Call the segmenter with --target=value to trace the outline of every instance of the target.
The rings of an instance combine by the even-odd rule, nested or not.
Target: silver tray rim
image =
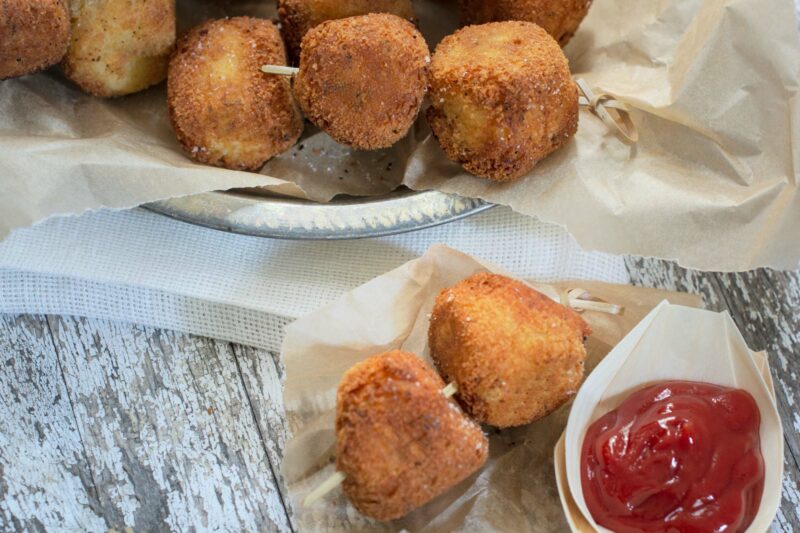
[[[234,234],[289,240],[346,240],[387,236],[417,231],[462,219],[486,211],[496,205],[485,201],[436,191],[397,190],[383,196],[369,197],[348,197],[336,198],[329,203],[319,203],[293,198],[257,194],[247,190],[208,192],[146,204],[143,208],[181,221]]]

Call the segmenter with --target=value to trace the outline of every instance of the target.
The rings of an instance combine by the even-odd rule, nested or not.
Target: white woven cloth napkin
[[[50,219],[32,228],[18,230],[0,244],[0,313],[63,314],[117,320],[181,331],[278,351],[284,325],[363,283],[422,254],[431,245],[439,242],[504,266],[519,276],[549,281],[560,279],[589,279],[620,283],[630,282],[622,258],[582,250],[563,228],[542,223],[500,207],[455,223],[404,235],[355,241],[323,242],[293,242],[235,235],[190,225],[142,210],[95,212],[76,217]]]

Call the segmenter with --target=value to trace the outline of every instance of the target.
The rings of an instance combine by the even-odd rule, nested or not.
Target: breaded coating
[[[140,91],[159,83],[165,78],[168,60],[175,41],[175,0],[72,0],[70,4],[72,31],[71,43],[63,62],[65,74],[85,91],[95,96],[108,97],[122,96]]]
[[[472,276],[441,292],[436,299],[429,326],[429,343],[432,357],[444,379],[457,382],[457,397],[467,413],[478,421],[502,428],[527,424],[549,414],[575,394],[583,378],[586,353],[583,341],[592,331],[579,315],[523,283],[500,275],[481,273]]]
[[[287,56],[277,26],[267,20],[244,17],[207,21],[195,27],[182,37],[170,62],[168,77],[168,102],[173,128],[186,153],[199,162],[231,169],[257,170],[269,159],[294,145],[302,133],[303,121],[292,95],[290,83],[287,78],[261,73],[260,68],[263,64],[285,65]]]
[[[465,25],[514,20],[532,22],[540,26],[552,36],[563,48],[575,34],[580,24],[588,13],[593,0],[459,0],[461,9],[462,21]]]
[[[356,149],[369,150],[389,147],[404,137],[413,124],[420,110],[428,84],[429,49],[423,37],[410,22],[390,14],[370,14],[361,16],[325,22],[310,30],[303,39],[299,73],[295,80],[295,94],[302,109],[308,119],[338,142]]]
[[[432,104],[427,113],[428,122],[447,156],[460,164],[472,174],[498,181],[512,181],[531,171],[536,163],[566,143],[577,132],[578,116],[578,90],[571,78],[567,60],[557,43],[540,27],[528,22],[500,22],[467,27],[444,39],[437,48],[432,60],[430,76],[430,95]]]
[[[383,521],[399,518],[441,494],[480,468],[488,458],[488,440],[476,423],[466,417],[454,401],[443,396],[444,382],[424,361],[412,354],[399,351],[392,351],[371,357],[352,367],[343,377],[337,392],[336,424],[337,446],[337,470],[347,475],[342,487],[350,500],[362,514]]]
[[[290,57],[296,60],[299,56],[301,41],[305,34],[312,28],[323,22],[372,13],[389,13],[411,21],[415,21],[415,15],[411,0],[278,0],[278,13],[281,21],[282,31]]]
[[[65,0],[0,0],[0,79],[4,79],[28,74],[41,70],[57,63],[62,59],[69,43],[70,27],[68,7]]]

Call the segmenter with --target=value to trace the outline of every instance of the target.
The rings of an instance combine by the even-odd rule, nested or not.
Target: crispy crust
[[[168,59],[175,41],[175,0],[138,0],[133,4],[128,0],[74,0],[70,3],[72,31],[71,43],[63,62],[65,74],[85,91],[96,96],[107,97],[121,96],[141,91],[164,80]]]
[[[528,22],[501,22],[467,27],[444,39],[437,48],[432,60],[430,76],[430,95],[432,104],[427,113],[427,118],[434,134],[448,157],[475,175],[498,181],[512,181],[529,172],[542,159],[565,144],[577,132],[578,116],[578,91],[571,77],[567,60],[557,43],[540,27]]]
[[[577,313],[557,303],[523,283],[503,276],[481,273],[466,279],[439,294],[432,313],[429,331],[431,355],[445,380],[457,382],[458,398],[467,412],[478,421],[502,428],[526,424],[549,414],[575,394],[583,378],[586,353],[583,341],[592,331]]]
[[[467,25],[514,20],[532,22],[544,28],[563,48],[575,34],[580,24],[587,14],[592,4],[592,0],[459,0],[463,24]]]
[[[306,117],[338,142],[358,149],[369,150],[389,147],[405,136],[417,117],[427,88],[430,57],[424,38],[410,22],[391,14],[371,14],[362,16],[324,22],[308,32],[303,40],[299,73],[295,81],[295,94]]]
[[[189,156],[200,162],[232,169],[257,170],[270,158],[294,145],[302,132],[303,122],[292,96],[290,84],[286,78],[260,73],[260,66],[264,64],[286,65],[285,50],[277,27],[268,20],[238,17],[230,19],[208,21],[191,29],[180,41],[169,65],[168,84],[168,101],[171,120],[178,139]]]
[[[390,13],[413,22],[415,18],[414,10],[410,0],[278,0],[278,14],[280,18],[284,38],[291,59],[298,60],[300,53],[300,45],[303,37],[310,29],[325,21],[363,15],[371,13]]]
[[[59,62],[66,52],[70,36],[69,14],[65,0],[0,0],[0,79],[4,79],[29,74],[46,68]]]
[[[372,357],[354,366],[344,375],[337,392],[336,426],[337,444],[337,469],[347,476],[343,484],[344,491],[355,507],[363,514],[379,520],[395,519],[426,503],[478,470],[486,461],[488,454],[488,441],[478,425],[466,417],[453,401],[444,397],[441,391],[445,384],[433,370],[415,355],[398,351],[392,351]]]

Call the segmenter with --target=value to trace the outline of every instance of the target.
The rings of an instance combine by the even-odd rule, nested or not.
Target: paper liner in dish
[[[607,412],[615,408],[631,393],[647,385],[664,380],[685,380],[707,382],[746,390],[756,399],[761,415],[760,438],[765,467],[765,484],[759,511],[747,531],[758,532],[768,531],[780,504],[783,469],[783,435],[781,423],[775,404],[774,388],[765,354],[751,352],[728,313],[716,313],[662,302],[617,345],[594,370],[581,387],[573,403],[566,430],[555,447],[555,468],[561,502],[572,532],[610,531],[597,525],[588,510],[583,494],[580,475],[580,454],[584,436],[589,425]]]

